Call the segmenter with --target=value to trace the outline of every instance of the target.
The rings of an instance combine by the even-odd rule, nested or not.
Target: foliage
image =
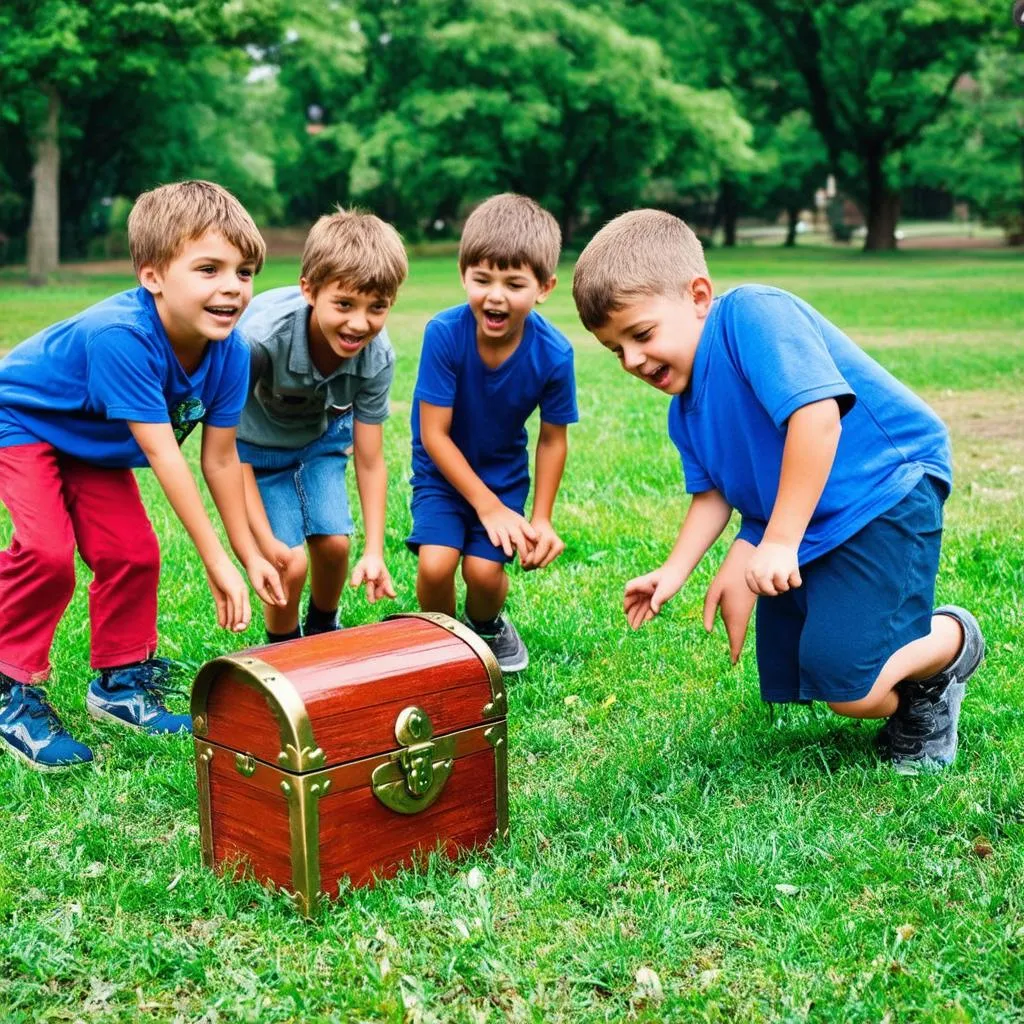
[[[907,156],[913,180],[951,191],[957,197],[969,201],[982,217],[1005,228],[1009,237],[1019,243],[1024,242],[1024,63],[1019,38],[1015,46],[989,49],[982,53],[977,74],[958,89],[946,114],[925,130],[921,143]]]

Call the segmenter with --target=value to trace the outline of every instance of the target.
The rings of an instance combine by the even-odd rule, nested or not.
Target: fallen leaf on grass
[[[698,977],[697,982],[701,991],[705,991],[713,985],[721,974],[721,970],[717,969],[704,970]]]
[[[783,895],[792,896],[797,894],[800,890],[798,886],[786,883],[780,883],[775,885],[775,889]]]
[[[910,940],[916,933],[916,928],[911,924],[905,924],[900,926],[896,929],[897,937],[900,942],[905,942]]]
[[[474,867],[468,873],[466,877],[466,883],[469,888],[473,890],[481,889],[486,883],[486,878],[484,874],[478,867]]]
[[[662,1001],[664,997],[663,989],[658,974],[649,967],[640,967],[635,974],[635,989],[633,995],[634,1001],[638,1003],[657,1003]]]
[[[983,837],[978,837],[973,841],[972,851],[977,857],[984,859],[991,856],[994,851],[993,847],[989,841]]]
[[[580,699],[578,695],[570,694],[564,698],[563,702],[565,706],[572,706],[578,703]]]
[[[611,694],[602,702],[601,707],[606,710],[613,706],[616,702],[617,698],[615,694]]]

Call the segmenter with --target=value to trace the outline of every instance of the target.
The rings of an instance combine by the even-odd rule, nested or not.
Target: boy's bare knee
[[[418,577],[421,582],[428,585],[439,585],[453,580],[458,562],[459,552],[449,552],[448,549],[429,550],[424,546],[419,550],[418,565]]]
[[[505,572],[504,563],[479,558],[469,557],[463,560],[462,574],[467,587],[488,591],[495,591],[504,585]]]
[[[317,559],[335,564],[339,564],[345,561],[348,557],[350,549],[350,538],[346,535],[321,535],[310,539],[310,547],[313,554]]]

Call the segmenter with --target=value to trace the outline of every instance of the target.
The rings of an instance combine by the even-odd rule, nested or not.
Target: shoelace
[[[890,737],[891,748],[895,753],[913,755],[919,753],[933,726],[933,716],[927,712],[938,707],[942,700],[942,693],[925,692],[917,695],[898,709],[898,727],[894,729]]]
[[[59,734],[65,734],[66,732],[59,718],[40,692],[30,687],[23,687],[22,702],[22,708],[27,715],[34,719],[44,719],[52,732]]]

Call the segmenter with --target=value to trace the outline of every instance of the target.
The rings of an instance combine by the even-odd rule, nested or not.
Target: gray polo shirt
[[[368,424],[382,423],[389,415],[388,398],[394,371],[394,350],[384,330],[356,356],[343,360],[337,369],[325,378],[312,363],[309,349],[308,326],[309,306],[296,285],[266,291],[253,299],[240,320],[238,329],[250,347],[251,369],[249,393],[238,429],[239,440],[267,447],[298,449],[322,436],[331,420],[351,409],[355,419]]]

